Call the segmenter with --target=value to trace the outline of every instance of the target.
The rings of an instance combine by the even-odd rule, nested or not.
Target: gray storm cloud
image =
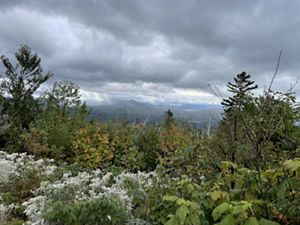
[[[123,97],[145,101],[215,102],[219,100],[210,93],[207,84],[215,84],[225,91],[225,86],[238,72],[247,71],[263,89],[274,72],[277,56],[282,48],[283,54],[278,79],[273,86],[281,90],[287,90],[299,75],[300,67],[298,61],[300,54],[300,47],[297,41],[300,37],[300,1],[281,1],[277,0],[261,1],[248,0],[244,1],[199,1],[191,0],[185,1],[163,0],[143,1],[121,0],[110,1],[106,0],[90,1],[70,0],[66,1],[2,0],[0,4],[0,53],[11,57],[21,44],[27,44],[42,57],[44,67],[55,73],[55,79],[69,79],[81,86],[85,100],[102,102],[106,99]],[[300,89],[297,85],[296,92]]]

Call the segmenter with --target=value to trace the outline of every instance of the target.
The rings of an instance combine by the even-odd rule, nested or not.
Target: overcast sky
[[[43,68],[54,73],[54,80],[66,79],[74,81],[81,87],[83,98],[91,104],[108,102],[114,99],[131,99],[156,103],[160,102],[193,103],[216,103],[220,101],[209,91],[208,84],[217,85],[224,96],[226,96],[226,84],[238,73],[245,71],[251,74],[261,90],[268,85],[274,72],[279,52],[282,48],[283,53],[278,76],[274,83],[274,89],[286,90],[296,81],[300,74],[300,1],[267,0],[263,1],[247,0],[101,0],[0,0],[0,54],[12,58],[22,43],[26,44],[41,56]],[[296,85],[295,91],[300,93],[300,85]],[[4,71],[2,64],[0,70]]]

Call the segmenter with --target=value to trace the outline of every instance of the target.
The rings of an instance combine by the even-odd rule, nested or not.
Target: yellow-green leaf
[[[236,223],[236,218],[231,215],[228,215],[225,217],[224,218],[219,224],[222,225],[235,225]]]
[[[187,205],[186,202],[186,200],[181,198],[179,198],[176,200],[176,204],[179,205]]]
[[[219,191],[213,191],[212,193],[211,191],[211,196],[212,200],[217,201],[215,200],[226,198],[228,194],[227,192]]]
[[[237,164],[234,163],[230,161],[222,161],[221,166],[223,169],[233,168],[236,169],[237,168]]]
[[[281,225],[279,223],[269,220],[265,219],[262,218],[259,222],[260,225]]]
[[[178,217],[180,225],[184,225],[186,217],[187,217],[187,215],[189,212],[188,208],[184,205],[183,205],[179,207],[176,212],[176,216]]]
[[[292,173],[298,170],[300,170],[300,159],[296,158],[297,159],[290,160],[286,160],[283,164],[284,167],[289,170],[290,173]]]
[[[259,225],[259,223],[255,217],[251,217],[246,220],[244,225]]]
[[[178,197],[176,196],[172,196],[166,195],[164,196],[163,197],[163,201],[172,201],[173,202],[178,200]]]
[[[212,216],[215,221],[219,219],[221,215],[227,213],[229,211],[232,206],[232,205],[226,202],[225,202],[221,204],[214,209],[212,213]]]
[[[177,217],[173,215],[172,215],[170,219],[164,224],[167,225],[179,225],[179,221],[178,217]]]

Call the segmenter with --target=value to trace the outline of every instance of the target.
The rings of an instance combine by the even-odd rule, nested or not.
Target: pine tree
[[[247,72],[243,72],[239,74],[234,78],[235,83],[228,82],[227,86],[229,92],[233,93],[233,96],[223,100],[223,102],[221,103],[224,107],[225,112],[230,110],[231,108],[235,108],[242,109],[248,100],[251,95],[250,92],[258,87],[258,86],[253,84],[256,82],[250,80],[251,76],[252,75],[245,73]]]
[[[173,114],[169,108],[164,114],[164,127],[167,129],[171,128],[173,124],[174,125],[175,124],[175,120]]]
[[[249,80],[252,76],[243,71],[234,78],[234,83],[228,82],[227,86],[229,92],[233,93],[233,96],[223,100],[222,104],[224,108],[224,114],[218,131],[225,134],[225,143],[229,150],[225,152],[229,155],[230,162],[231,160],[234,164],[237,160],[237,154],[244,154],[239,150],[239,146],[243,141],[246,136],[243,131],[243,116],[247,114],[247,110],[253,106],[252,95],[251,91],[257,88],[257,85],[254,85],[254,81]],[[232,190],[235,186],[235,183],[232,181],[231,186]],[[234,169],[232,167],[231,171],[232,175],[234,173]]]
[[[53,75],[50,72],[44,73],[41,64],[41,59],[36,53],[32,53],[31,49],[27,46],[21,46],[18,52],[15,53],[15,55],[17,62],[15,66],[12,65],[9,59],[4,56],[1,56],[2,62],[5,68],[5,72],[2,76],[2,79],[0,85],[0,100],[2,114],[5,114],[9,116],[9,122],[13,125],[19,129],[28,128],[29,123],[33,120],[36,114],[38,109],[38,105],[36,101],[33,96],[39,87]]]

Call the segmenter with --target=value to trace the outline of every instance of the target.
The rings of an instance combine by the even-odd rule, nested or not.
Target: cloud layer
[[[282,48],[283,54],[278,78],[273,87],[285,91],[297,79],[300,69],[298,61],[300,54],[300,46],[297,41],[300,37],[300,2],[295,1],[286,2],[277,0],[257,1],[253,0],[237,1],[189,0],[185,1],[163,0],[141,1],[123,0],[89,0],[85,1],[75,0],[58,1],[48,0],[41,1],[35,0],[1,0],[0,5],[0,38],[1,44],[0,53],[11,57],[21,44],[26,44],[42,57],[44,67],[55,74],[55,79],[69,79],[81,86],[84,99],[94,104],[117,98],[156,102],[219,102],[210,92],[207,84],[217,85],[226,96],[226,84],[234,76],[242,71],[247,71],[259,85],[261,89],[268,85],[274,71],[278,54]],[[300,90],[296,85],[296,91]]]

